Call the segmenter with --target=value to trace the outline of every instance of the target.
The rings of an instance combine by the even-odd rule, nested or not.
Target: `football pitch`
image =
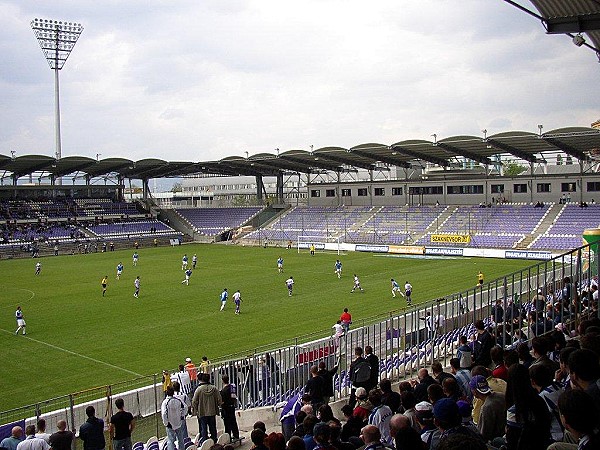
[[[285,249],[192,244],[176,247],[140,248],[137,268],[131,263],[134,249],[103,253],[0,261],[0,339],[2,343],[0,374],[4,386],[0,404],[0,411],[93,387],[117,382],[174,368],[189,356],[197,363],[204,354],[213,360],[232,353],[251,351],[255,347],[322,330],[329,330],[344,308],[348,307],[355,321],[403,308],[406,304],[402,297],[391,298],[389,278],[395,278],[402,286],[407,279],[413,286],[413,303],[423,302],[475,286],[479,269],[484,273],[487,281],[531,265],[532,261],[471,258],[420,258],[353,252],[338,256],[343,264],[342,279],[334,274],[335,253],[307,254]],[[185,278],[180,263],[185,252],[191,261],[193,253],[198,254],[198,264],[187,287],[180,282]],[[15,309],[21,305],[27,325],[27,336],[15,336]],[[242,293],[241,314],[235,316],[232,295],[238,288]],[[353,273],[359,275],[364,292],[351,293]],[[230,295],[224,311],[220,312],[220,292],[227,287]],[[289,298],[285,282],[290,275],[295,281],[293,296]],[[139,298],[134,298],[134,279],[140,275],[141,285]],[[101,280],[107,274],[109,279],[106,296],[102,297]],[[276,262],[280,254],[284,259],[284,273],[278,273]],[[120,280],[116,280],[116,266],[121,261],[125,267]],[[38,260],[43,266],[38,277],[33,271]]]

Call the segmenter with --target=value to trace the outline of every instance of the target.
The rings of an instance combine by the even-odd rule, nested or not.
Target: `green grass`
[[[211,359],[331,327],[346,306],[356,320],[404,307],[405,302],[390,297],[389,279],[394,276],[402,285],[406,279],[413,284],[415,304],[475,286],[477,271],[482,270],[488,280],[530,265],[528,261],[469,258],[445,259],[423,259],[356,253],[341,256],[344,272],[341,281],[332,273],[336,254],[319,253],[313,257],[290,250],[212,245],[189,245],[175,248],[141,248],[138,268],[132,267],[131,256],[134,250],[81,255],[42,258],[42,275],[34,276],[35,259],[0,260],[0,338],[3,350],[0,377],[5,387],[0,402],[0,411],[88,388],[135,378],[134,373],[149,374],[176,367],[187,355],[197,361],[205,354]],[[225,286],[231,294],[238,288],[242,294],[242,314],[236,317],[231,297],[224,312],[219,312],[219,294]],[[182,285],[181,256],[198,253],[199,263],[188,287]],[[27,337],[14,336],[15,325],[14,312],[18,304],[22,306],[27,325]],[[365,293],[350,294],[353,272],[360,276]],[[289,299],[284,281],[290,274],[295,278],[294,296]],[[133,279],[140,274],[142,284],[139,300],[133,297]],[[100,279],[109,274],[108,296],[101,297]],[[277,273],[276,260],[280,253],[285,258],[285,274]],[[126,266],[121,280],[115,280],[115,267],[120,260]]]

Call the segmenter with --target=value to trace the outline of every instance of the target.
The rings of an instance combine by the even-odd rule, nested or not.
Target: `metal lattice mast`
[[[60,106],[59,93],[59,72],[66,62],[77,41],[83,30],[82,24],[77,23],[37,18],[31,21],[31,27],[49,64],[50,68],[55,72],[55,131],[56,145],[55,156],[58,161],[61,157]]]

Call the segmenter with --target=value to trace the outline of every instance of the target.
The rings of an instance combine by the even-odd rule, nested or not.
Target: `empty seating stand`
[[[210,208],[176,209],[176,212],[197,232],[209,236],[213,236],[239,227],[246,223],[259,213],[263,207],[238,207],[236,208]]]

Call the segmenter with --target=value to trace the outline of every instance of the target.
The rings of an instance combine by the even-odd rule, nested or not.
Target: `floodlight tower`
[[[58,161],[61,157],[60,109],[59,92],[59,72],[63,67],[70,54],[83,30],[82,24],[77,23],[45,19],[34,18],[31,22],[31,27],[49,64],[50,68],[55,72],[55,133],[56,145],[55,156]]]

